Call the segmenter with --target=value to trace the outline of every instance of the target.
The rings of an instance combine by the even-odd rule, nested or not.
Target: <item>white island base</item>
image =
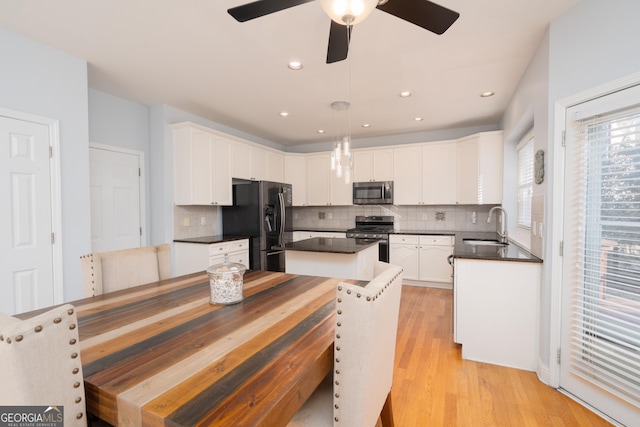
[[[286,250],[286,273],[295,274],[321,276],[361,280],[369,280],[373,279],[374,264],[379,259],[379,254],[378,243],[367,248],[354,253],[319,252],[291,250]]]

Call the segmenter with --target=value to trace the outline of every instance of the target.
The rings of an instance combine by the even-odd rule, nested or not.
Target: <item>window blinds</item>
[[[525,143],[518,147],[518,225],[529,228],[531,227],[531,207],[534,176],[534,142],[533,138],[529,138]]]
[[[574,159],[567,169],[572,176],[567,180],[573,184],[567,187],[566,195],[568,199],[565,224],[572,224],[565,232],[565,244],[575,245],[576,249],[566,261],[572,267],[570,289],[570,353],[568,358],[570,372],[596,385],[635,406],[640,408],[640,106],[632,109],[574,121],[571,135],[577,135],[576,141],[567,141],[568,159]]]

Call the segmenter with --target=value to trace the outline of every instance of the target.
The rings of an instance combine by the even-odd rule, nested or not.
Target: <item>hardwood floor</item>
[[[611,424],[556,390],[547,386],[538,380],[535,373],[461,359],[461,346],[453,342],[452,291],[404,285],[402,295],[392,395],[395,425],[401,427],[448,426],[479,427],[484,426],[610,426]]]

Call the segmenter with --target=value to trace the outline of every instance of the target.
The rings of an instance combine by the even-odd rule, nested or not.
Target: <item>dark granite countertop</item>
[[[441,230],[396,230],[391,234],[410,235],[455,235],[454,258],[459,258],[485,260],[512,261],[527,262],[535,262],[542,263],[541,259],[535,256],[525,249],[510,241],[509,245],[503,246],[495,246],[471,245],[463,242],[464,239],[492,239],[499,240],[499,235],[495,232],[483,232],[463,231]]]
[[[541,259],[535,256],[525,249],[510,241],[508,245],[503,246],[479,245],[471,245],[463,242],[464,239],[492,239],[499,240],[499,236],[494,232],[457,232],[455,235],[454,258],[474,259],[483,260],[510,261],[542,263]]]
[[[295,227],[294,226],[293,231],[299,231],[320,232],[329,232],[346,233],[347,229],[329,228],[325,228],[303,227]]]
[[[458,232],[449,230],[395,230],[389,234],[406,235],[454,235]]]
[[[210,244],[220,243],[245,239],[250,238],[247,236],[240,236],[220,235],[215,236],[207,236],[191,238],[177,239],[172,240],[175,242],[189,243]]]
[[[285,244],[284,249],[287,250],[313,252],[335,253],[344,254],[354,254],[367,248],[377,244],[377,242],[360,243],[356,239],[348,238],[326,238],[318,237]]]

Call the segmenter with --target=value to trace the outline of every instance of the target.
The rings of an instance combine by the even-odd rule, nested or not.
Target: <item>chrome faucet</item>
[[[507,212],[503,207],[499,206],[495,206],[490,209],[488,216],[487,223],[490,224],[491,222],[492,215],[494,211],[498,210],[502,213],[501,222],[501,226],[499,231],[497,232],[501,239],[501,243],[508,243],[507,219]]]

